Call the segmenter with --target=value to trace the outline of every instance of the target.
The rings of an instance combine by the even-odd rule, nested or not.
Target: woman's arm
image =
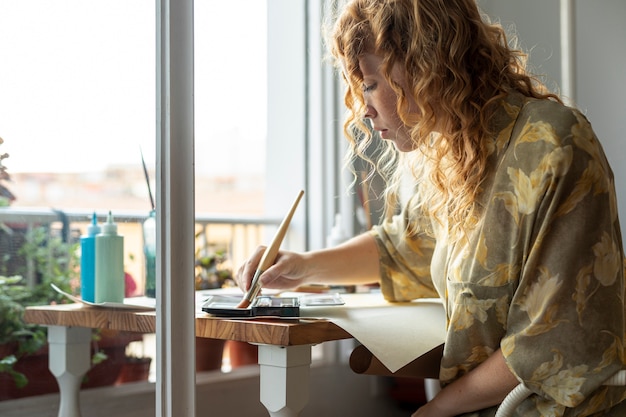
[[[378,282],[380,278],[379,254],[374,238],[369,233],[365,233],[349,240],[337,247],[303,253],[280,251],[274,264],[260,276],[262,287],[279,289],[288,288],[294,288],[300,285],[308,283],[343,285],[365,284]],[[239,269],[236,279],[242,289],[247,291],[265,248],[260,246],[247,262]]]
[[[500,404],[509,392],[520,383],[507,366],[501,350],[497,350],[486,360],[473,370],[446,387],[430,402],[415,412],[412,417],[450,417],[465,413],[479,410]]]

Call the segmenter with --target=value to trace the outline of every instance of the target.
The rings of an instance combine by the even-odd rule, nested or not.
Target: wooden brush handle
[[[301,190],[298,194],[289,211],[281,223],[273,239],[270,244],[266,249],[260,261],[258,268],[259,270],[264,271],[274,263],[282,242],[285,236],[294,213],[304,193],[305,192]]]
[[[241,308],[247,308],[261,290],[259,279],[260,274],[272,265],[275,260],[281,244],[285,236],[294,213],[305,191],[301,190],[297,196],[289,211],[281,223],[273,239],[270,244],[265,250],[260,261],[250,287],[244,298],[238,306]]]

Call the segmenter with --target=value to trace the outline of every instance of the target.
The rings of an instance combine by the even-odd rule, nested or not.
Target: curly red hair
[[[397,109],[400,118],[410,129],[412,139],[419,155],[405,155],[419,160],[412,164],[417,181],[422,183],[428,178],[428,186],[421,188],[423,206],[434,216],[445,206],[452,229],[465,229],[475,218],[476,200],[487,166],[487,160],[494,140],[490,125],[492,117],[502,99],[512,92],[518,92],[528,97],[560,100],[557,95],[548,92],[541,82],[526,71],[527,54],[510,46],[504,29],[481,14],[474,0],[352,0],[347,3],[332,28],[329,41],[330,50],[348,85],[344,100],[349,112],[343,129],[351,144],[350,159],[357,156],[367,159],[365,151],[372,143],[372,135],[364,121],[365,103],[362,90],[363,76],[359,67],[359,58],[366,53],[374,53],[383,59],[383,73],[398,96]],[[371,162],[389,180],[386,195],[388,213],[396,206],[398,189],[398,153],[389,142],[383,142],[382,160]],[[411,97],[418,105],[420,117],[410,113],[407,99],[403,90],[391,77],[393,66],[399,66],[404,70]]]

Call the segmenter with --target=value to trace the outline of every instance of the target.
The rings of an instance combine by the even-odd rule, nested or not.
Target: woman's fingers
[[[248,260],[241,265],[237,273],[236,277],[236,281],[241,290],[245,292],[249,289],[253,277],[259,264],[261,258],[266,248],[265,246],[259,246]]]

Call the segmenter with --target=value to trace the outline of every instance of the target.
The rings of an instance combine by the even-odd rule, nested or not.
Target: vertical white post
[[[575,14],[575,9],[574,0],[560,0],[560,25],[561,55],[561,69],[562,85],[561,90],[563,98],[566,104],[571,105],[575,105],[576,101],[576,59]]]
[[[194,253],[194,111],[193,91],[194,87],[193,58],[193,0],[157,0],[157,178],[156,211],[157,229],[157,358],[156,415],[160,417],[195,416],[195,336]]]
[[[88,328],[77,327],[49,326],[48,331],[49,353],[49,369],[56,379],[59,386],[60,398],[59,417],[80,417],[79,394],[83,377],[90,368],[90,346],[92,330]]]

